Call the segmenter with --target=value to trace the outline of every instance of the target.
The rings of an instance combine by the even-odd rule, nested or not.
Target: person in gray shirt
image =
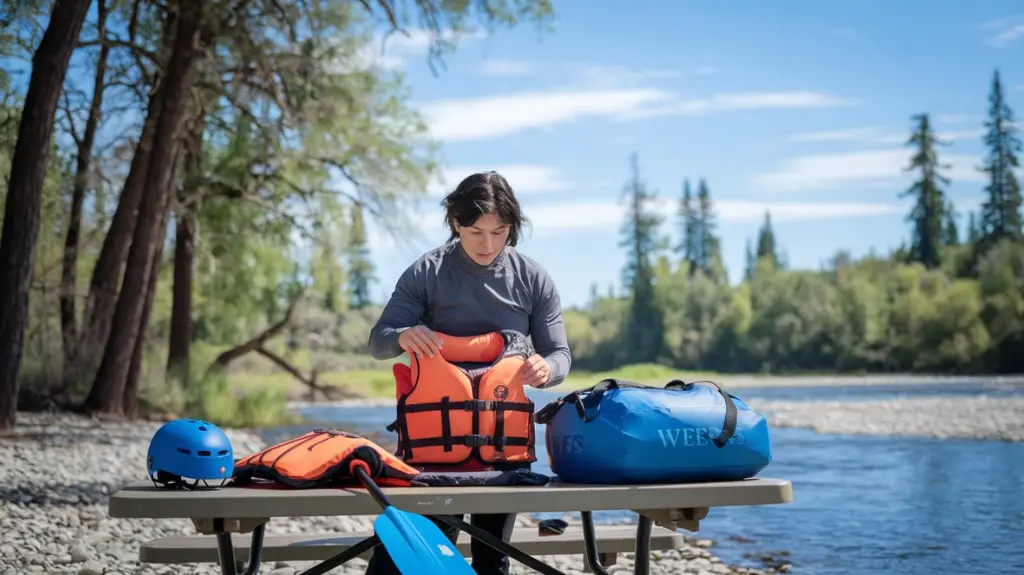
[[[434,331],[458,337],[473,336],[500,330],[515,330],[531,338],[535,352],[521,367],[524,384],[537,388],[549,388],[562,382],[570,371],[571,359],[558,292],[549,274],[534,260],[516,251],[525,219],[510,184],[494,171],[469,175],[442,202],[451,235],[448,242],[422,255],[404,271],[369,337],[370,355],[379,360],[393,359],[403,353],[432,357],[439,352],[441,342]],[[472,565],[478,575],[507,575],[510,569],[507,556],[474,539],[471,544]],[[472,515],[471,523],[508,542],[516,514]],[[383,546],[377,546],[367,568],[366,575],[392,575],[398,572]],[[459,533],[439,524],[454,543]]]

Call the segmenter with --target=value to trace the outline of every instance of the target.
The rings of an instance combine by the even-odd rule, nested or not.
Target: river
[[[701,524],[700,537],[715,540],[714,552],[725,562],[760,568],[765,557],[789,561],[793,574],[808,575],[898,574],[903,575],[1024,573],[1024,444],[981,440],[944,440],[916,437],[825,435],[801,429],[772,428],[773,461],[760,475],[792,480],[794,503],[753,508],[715,508]],[[1018,396],[1024,394],[1024,386],[973,383],[966,385],[891,385],[736,389],[734,393],[756,409],[758,399],[813,400],[859,399],[925,396]],[[266,439],[277,440],[324,424],[363,434],[379,433],[378,440],[388,445],[394,438],[383,428],[394,419],[394,407],[357,407],[317,406],[298,409],[310,424],[265,432]],[[538,443],[536,471],[551,473],[542,439]],[[554,393],[530,390],[538,409],[559,395]],[[624,512],[595,513],[595,519],[603,522],[631,515]],[[538,436],[543,438],[544,426],[538,426]]]

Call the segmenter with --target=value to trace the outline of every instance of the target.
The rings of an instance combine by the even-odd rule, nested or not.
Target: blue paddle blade
[[[456,574],[475,575],[475,571],[437,525],[422,515],[405,512],[389,505],[374,522],[375,532],[400,572],[406,575],[436,575]]]

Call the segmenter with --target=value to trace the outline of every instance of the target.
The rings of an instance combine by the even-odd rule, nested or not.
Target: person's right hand
[[[425,326],[420,325],[406,329],[399,335],[398,342],[399,347],[400,347],[411,355],[433,357],[439,351],[442,346],[442,341],[440,337]]]

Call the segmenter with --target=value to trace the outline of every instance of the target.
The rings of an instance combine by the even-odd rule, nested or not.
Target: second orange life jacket
[[[410,366],[394,365],[398,399],[396,421],[387,428],[398,433],[398,456],[411,465],[459,465],[474,461],[487,465],[499,462],[530,463],[535,462],[534,404],[526,395],[519,370],[533,351],[525,335],[510,330],[468,337],[456,337],[436,332],[443,342],[439,354],[432,357],[411,357]],[[471,368],[460,367],[454,364],[481,364]]]
[[[318,429],[268,447],[236,461],[232,480],[237,485],[246,485],[253,479],[263,479],[294,488],[359,485],[359,480],[350,474],[350,463],[357,458],[370,466],[370,475],[379,486],[409,487],[420,472],[368,439],[358,435],[336,430],[322,430]]]

